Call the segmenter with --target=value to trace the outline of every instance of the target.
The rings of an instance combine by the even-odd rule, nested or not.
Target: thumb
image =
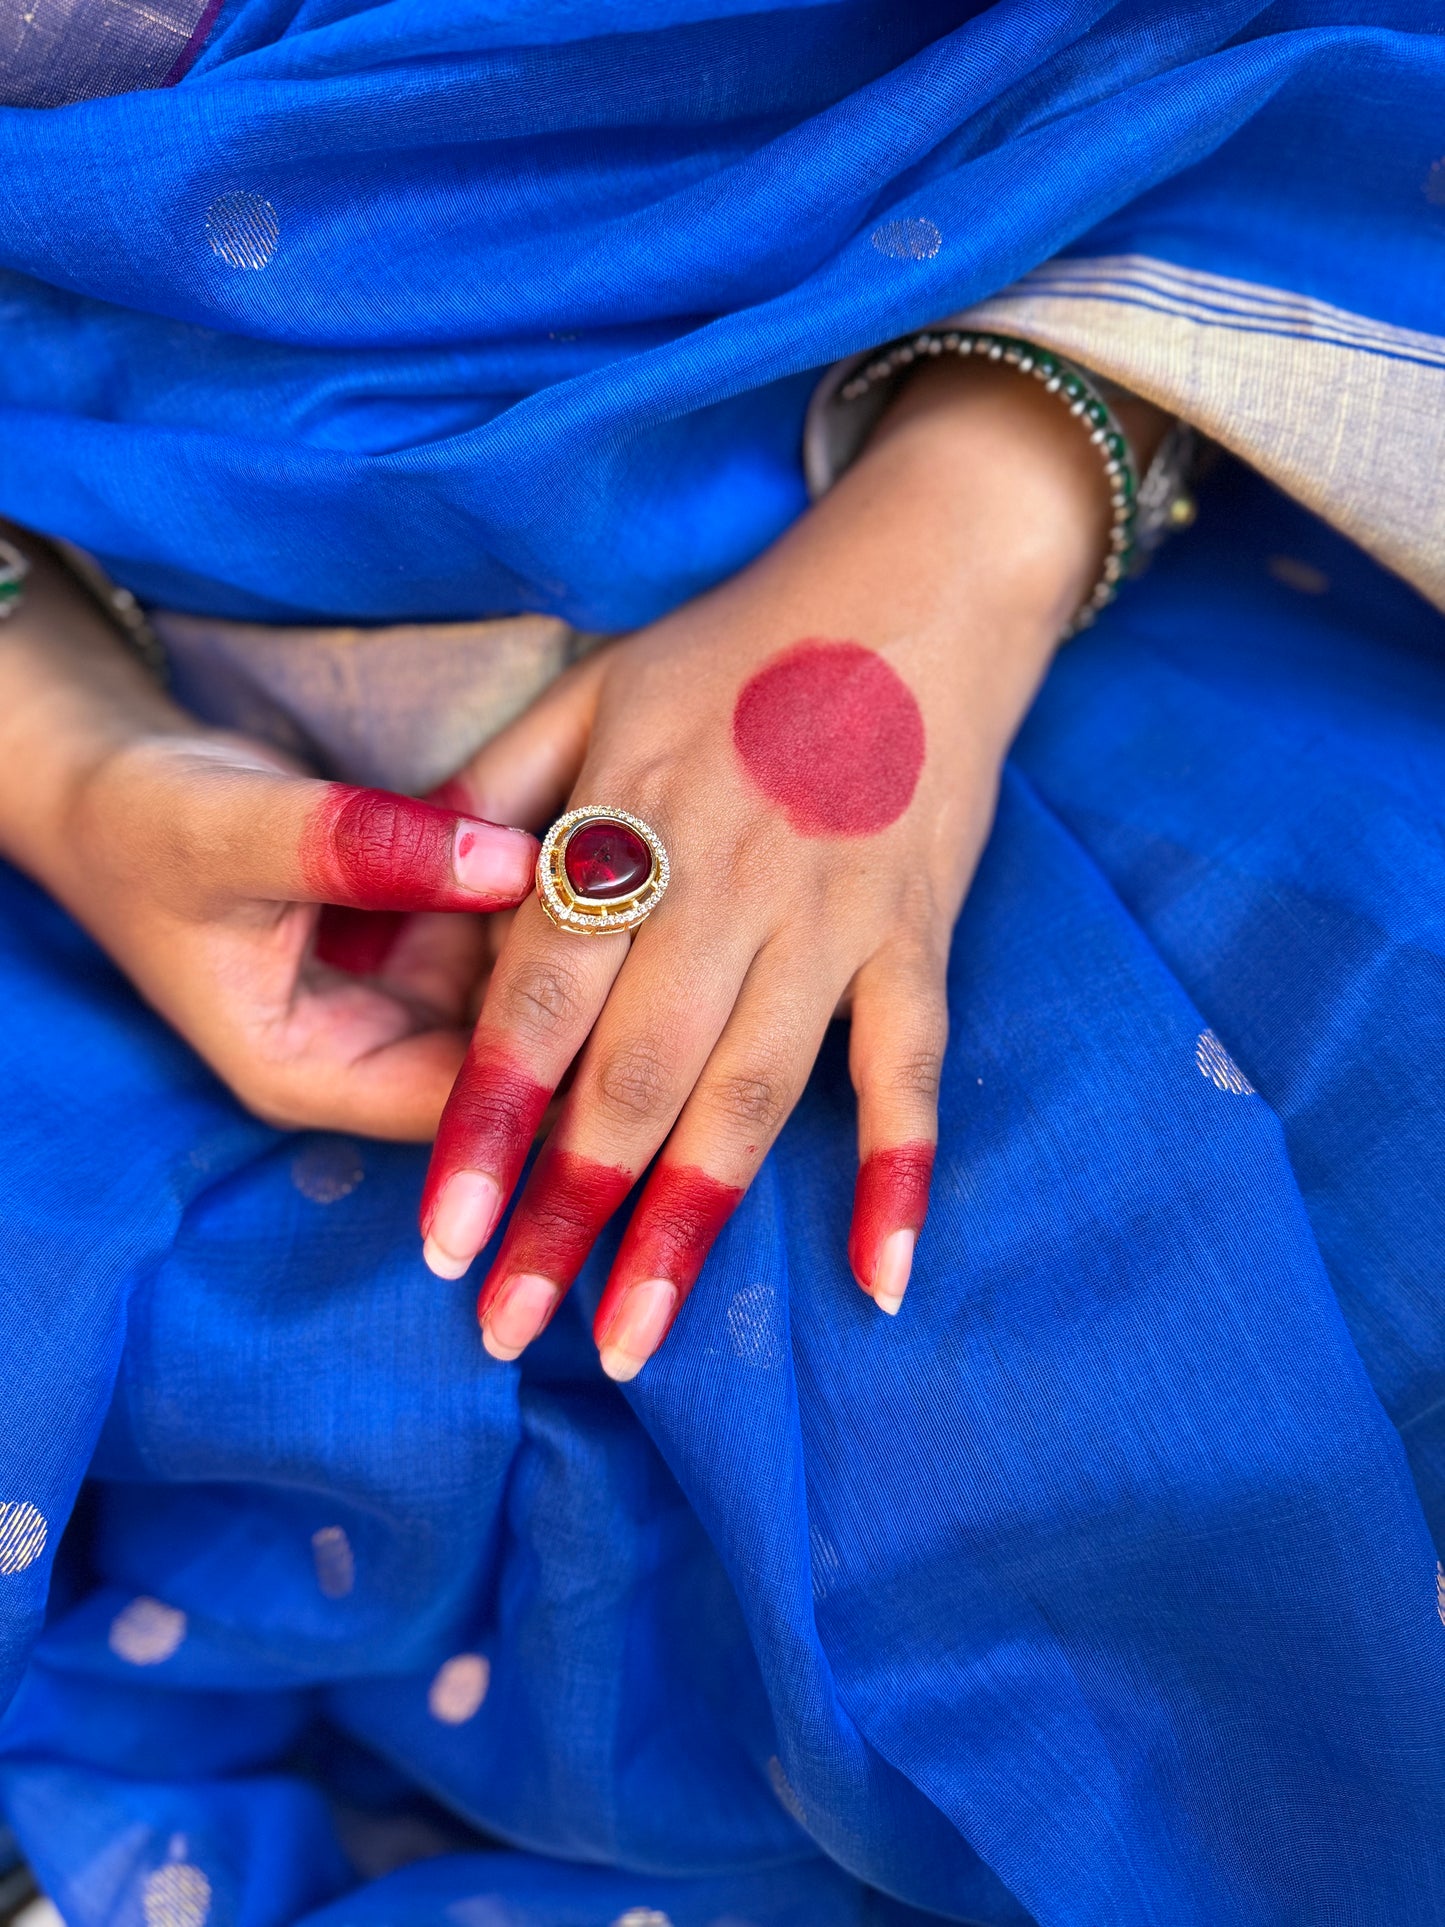
[[[524,712],[485,744],[456,775],[433,791],[430,800],[456,808],[477,810],[487,817],[542,828],[558,815],[580,772],[591,733],[607,653],[605,647],[596,650],[553,682]]]
[[[525,898],[533,884],[538,847],[535,838],[459,810],[389,792],[296,776],[238,760],[205,757],[191,763],[182,798],[173,798],[172,827],[183,826],[181,844],[207,881],[231,897],[324,903],[375,911],[488,911],[513,906]]]

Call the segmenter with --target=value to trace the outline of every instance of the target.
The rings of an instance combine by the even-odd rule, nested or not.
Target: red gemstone
[[[644,840],[624,824],[610,819],[598,819],[581,825],[570,835],[565,848],[565,873],[570,886],[577,895],[606,901],[631,895],[646,883],[652,868],[652,854]]]

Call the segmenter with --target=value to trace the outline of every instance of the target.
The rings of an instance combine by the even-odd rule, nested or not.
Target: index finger
[[[167,829],[191,876],[199,875],[231,898],[323,903],[370,911],[489,911],[518,903],[532,887],[538,845],[534,837],[469,814],[388,791],[329,782],[237,762],[230,751],[211,756],[198,749],[188,760],[183,805]]]
[[[463,1275],[490,1235],[519,1176],[553,1092],[589,1033],[628,950],[628,936],[618,932],[581,937],[558,933],[535,898],[520,907],[491,977],[471,1046],[443,1112],[422,1198],[421,1224],[426,1262],[436,1275],[452,1280]]]

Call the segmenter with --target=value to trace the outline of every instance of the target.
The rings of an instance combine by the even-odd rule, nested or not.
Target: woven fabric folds
[[[1382,533],[1369,474],[1423,460],[1440,350],[1445,44],[1428,6],[867,2],[757,8],[738,0],[228,0],[190,75],[173,87],[0,116],[0,511],[93,548],[140,594],[205,617],[368,624],[536,611],[596,629],[644,620],[744,563],[802,507],[802,410],[824,363],[986,299],[1199,412],[1309,505],[1226,459],[1204,485],[1200,519],[1056,666],[1007,768],[999,820],[955,939],[934,1206],[901,1317],[874,1317],[845,1265],[856,1121],[838,1035],[657,1359],[625,1390],[602,1379],[588,1332],[611,1246],[518,1367],[480,1352],[468,1293],[424,1272],[416,1242],[420,1150],[273,1132],[248,1117],[31,884],[0,871],[0,1695],[0,1800],[71,1927],[925,1927],[1439,1927],[1445,1912],[1445,1412],[1445,906],[1445,620],[1323,516],[1405,574],[1432,543],[1410,506]]]

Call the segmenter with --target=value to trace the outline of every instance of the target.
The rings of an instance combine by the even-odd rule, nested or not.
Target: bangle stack
[[[76,586],[87,594],[138,656],[146,668],[163,686],[168,679],[165,651],[135,596],[128,590],[114,585],[89,555],[64,541],[36,538],[46,555],[58,563]],[[14,614],[25,601],[25,582],[31,571],[31,563],[22,551],[7,540],[0,538],[0,622]]]
[[[1050,351],[1022,339],[986,331],[949,328],[941,332],[926,331],[885,348],[838,391],[841,402],[854,402],[883,383],[896,381],[917,363],[946,354],[999,361],[1042,383],[1047,392],[1056,394],[1086,430],[1099,452],[1110,494],[1112,513],[1108,552],[1099,578],[1064,632],[1066,638],[1089,626],[1117,594],[1118,584],[1171,529],[1189,526],[1195,509],[1185,486],[1193,452],[1193,435],[1182,423],[1171,429],[1142,480],[1128,436],[1098,386],[1081,370]]]
[[[24,582],[29,573],[29,563],[23,554],[8,542],[0,539],[0,620],[6,619],[15,613],[24,601]]]

